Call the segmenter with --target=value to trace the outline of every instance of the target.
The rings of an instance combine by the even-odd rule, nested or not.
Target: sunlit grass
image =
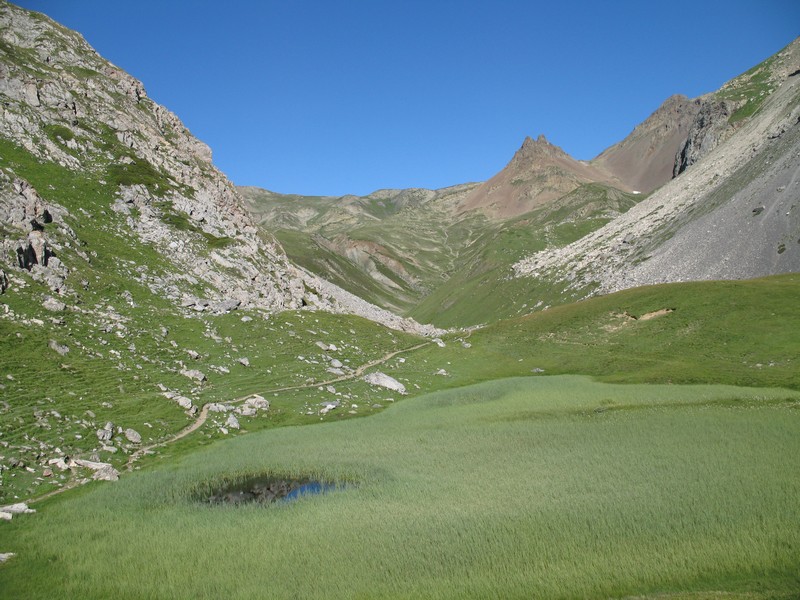
[[[715,386],[600,385],[580,376],[507,380],[414,398],[366,420],[273,430],[238,438],[188,456],[173,464],[45,504],[40,513],[0,527],[0,546],[20,555],[0,571],[0,597],[131,598],[249,598],[456,597],[603,598],[666,592],[715,590],[757,592],[764,597],[791,597],[800,590],[800,503],[800,427],[797,392]],[[344,490],[278,507],[209,507],[195,501],[198,489],[215,481],[264,473],[312,475],[355,484]]]

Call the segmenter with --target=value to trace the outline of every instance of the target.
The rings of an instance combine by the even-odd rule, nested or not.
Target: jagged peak
[[[520,162],[528,163],[532,161],[540,161],[544,159],[563,158],[571,158],[563,149],[549,142],[546,138],[544,134],[540,134],[536,140],[527,135],[523,143],[510,162],[510,165],[522,163]]]

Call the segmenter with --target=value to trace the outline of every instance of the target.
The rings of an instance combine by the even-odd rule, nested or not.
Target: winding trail
[[[266,395],[295,390],[323,386],[350,380],[360,377],[366,370],[386,362],[397,355],[415,351],[433,343],[432,341],[427,341],[414,346],[390,352],[377,359],[364,363],[348,374],[330,380],[283,387],[261,392]],[[196,431],[206,423],[211,403],[205,403],[201,409],[195,421],[180,431],[158,442],[142,447],[131,455],[125,465],[126,471],[131,471],[134,465],[140,458],[153,449],[167,446],[187,436]],[[25,501],[29,504],[33,504],[75,488],[82,484],[85,480],[77,478],[76,474],[73,472],[72,478],[62,487]],[[224,404],[234,404],[242,402],[252,397],[255,393],[251,393],[227,402]]]
[[[390,352],[377,359],[365,363],[356,368],[353,372],[330,380],[283,387],[260,392],[263,396],[283,392],[329,385],[358,378],[367,370],[383,363],[400,354],[415,351],[432,343],[430,340],[414,346]],[[203,426],[207,420],[211,403],[205,403],[201,409],[195,421],[175,434],[161,441],[142,447],[130,455],[125,467],[128,471],[132,470],[134,463],[147,453],[156,448],[167,446],[191,434]],[[223,403],[229,405],[243,402],[257,393],[255,392]]]

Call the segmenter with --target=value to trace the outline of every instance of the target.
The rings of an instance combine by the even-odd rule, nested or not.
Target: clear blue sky
[[[591,1],[301,0],[136,0],[17,0],[19,5],[37,10],[82,33],[100,54],[143,81],[150,97],[174,111],[196,136],[212,146],[215,164],[238,185],[256,185],[280,192],[323,195],[364,194],[379,188],[438,187],[489,178],[506,164],[526,136],[542,134],[577,158],[589,159],[621,139],[674,92],[693,97],[710,91],[774,53],[800,35],[800,0]]]

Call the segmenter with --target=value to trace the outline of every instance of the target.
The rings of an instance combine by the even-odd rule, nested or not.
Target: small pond
[[[271,504],[279,502],[291,502],[304,496],[321,494],[338,489],[342,489],[344,486],[322,481],[310,479],[295,479],[272,477],[252,478],[240,483],[227,485],[213,492],[208,496],[199,500],[214,505]]]

